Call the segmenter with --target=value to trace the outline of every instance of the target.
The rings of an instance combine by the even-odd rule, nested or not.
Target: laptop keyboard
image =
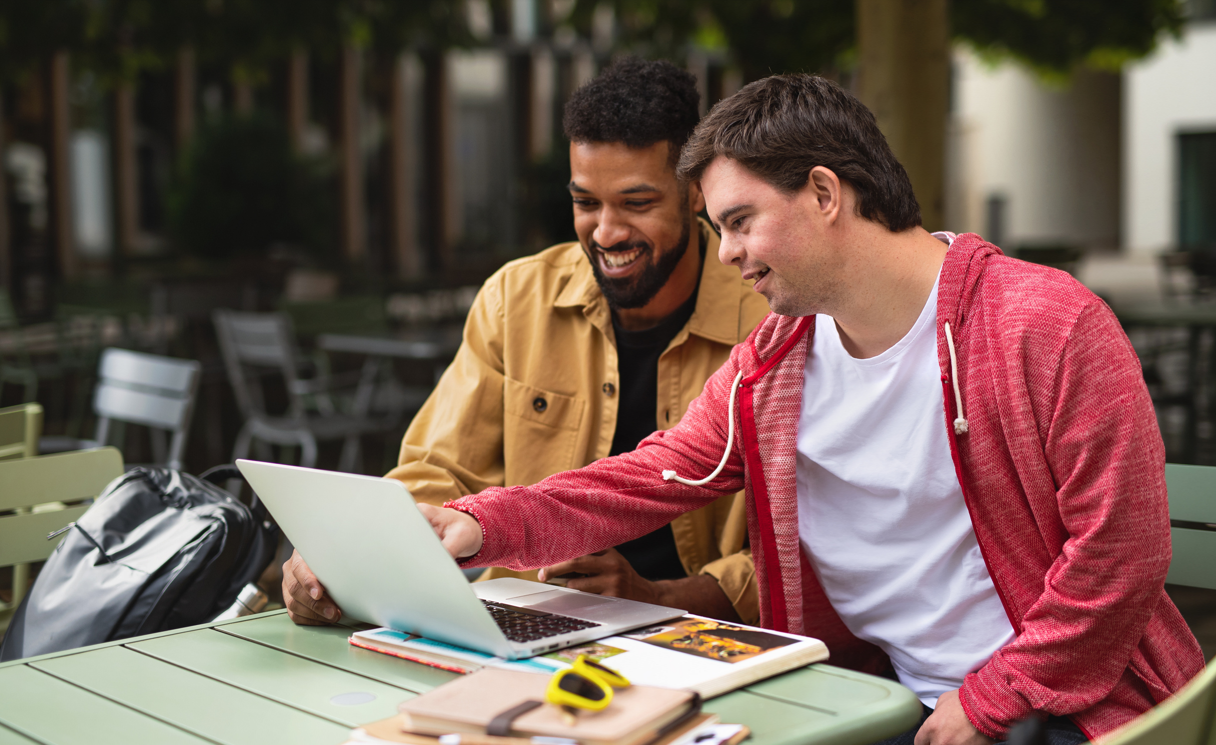
[[[523,643],[602,625],[595,622],[535,610],[503,605],[486,600],[481,600],[507,638],[512,641]]]

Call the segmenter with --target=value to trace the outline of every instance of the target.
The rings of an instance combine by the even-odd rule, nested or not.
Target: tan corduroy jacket
[[[578,468],[608,455],[616,428],[619,376],[611,313],[578,242],[557,245],[535,255],[509,262],[485,282],[470,310],[460,350],[404,436],[398,466],[386,476],[402,480],[417,499],[437,505],[494,486],[530,485],[558,472]],[[717,258],[718,236],[702,220],[699,230],[706,254],[694,313],[659,359],[656,430],[675,426],[710,376],[768,312],[767,302],[742,280],[737,269],[721,265]],[[755,622],[759,615],[753,564],[745,546],[747,527],[742,492],[677,518],[671,523],[679,555],[687,573],[714,575],[744,622]],[[536,576],[492,569],[493,575]]]

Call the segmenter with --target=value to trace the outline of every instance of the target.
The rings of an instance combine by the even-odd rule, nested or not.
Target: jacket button
[[[542,397],[536,397],[532,403],[533,408],[538,412],[544,412],[547,408],[547,401]]]
[[[616,390],[615,385],[610,382],[605,382],[602,387],[604,394],[610,397],[614,395]]]

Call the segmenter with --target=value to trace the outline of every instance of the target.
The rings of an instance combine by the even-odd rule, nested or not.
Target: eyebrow
[[[724,210],[718,214],[715,227],[728,221],[731,217],[739,212],[747,209],[752,206],[748,204],[738,204]]]
[[[642,183],[624,189],[619,192],[621,194],[631,194],[657,192],[662,191],[657,187],[647,183]],[[589,194],[591,191],[581,186],[572,180],[567,187],[569,191],[582,194]]]

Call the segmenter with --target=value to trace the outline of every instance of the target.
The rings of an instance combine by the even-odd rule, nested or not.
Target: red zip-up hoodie
[[[940,273],[937,310],[937,339],[944,398],[942,425],[948,430],[952,456],[982,554],[1017,636],[963,682],[959,697],[970,721],[987,736],[1001,738],[1012,724],[1034,712],[1070,716],[1091,738],[1110,731],[1169,696],[1204,667],[1201,649],[1163,588],[1171,554],[1162,442],[1137,357],[1115,317],[1100,299],[1063,272],[1010,259],[977,236],[966,233],[952,242]],[[478,518],[485,534],[482,550],[465,564],[535,569],[618,544],[664,525],[678,514],[745,487],[748,498],[750,542],[757,571],[762,625],[824,639],[836,664],[876,672],[889,664],[880,649],[852,636],[829,603],[799,546],[795,442],[813,319],[770,314],[712,378],[676,428],[651,435],[634,451],[528,486],[489,490],[448,504]],[[698,479],[723,461],[720,473],[704,486],[687,485],[663,478],[665,469]]]

